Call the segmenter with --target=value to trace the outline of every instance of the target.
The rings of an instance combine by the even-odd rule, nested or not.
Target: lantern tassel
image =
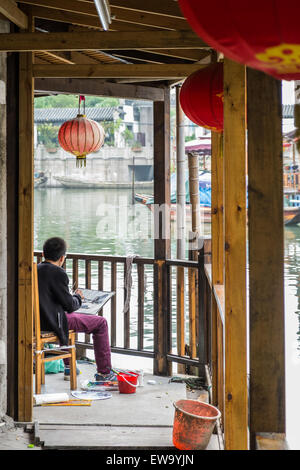
[[[86,167],[86,157],[85,155],[83,156],[78,156],[76,159],[76,167],[79,168]]]

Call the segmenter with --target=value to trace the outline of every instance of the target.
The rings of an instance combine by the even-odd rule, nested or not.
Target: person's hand
[[[81,290],[80,289],[76,289],[75,293],[80,295],[83,300],[84,298],[84,296]]]

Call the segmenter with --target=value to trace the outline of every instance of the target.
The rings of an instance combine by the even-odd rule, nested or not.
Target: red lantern
[[[58,139],[61,147],[66,151],[76,156],[76,166],[86,166],[86,155],[96,151],[100,149],[104,142],[105,135],[104,130],[97,122],[86,118],[84,114],[80,114],[80,102],[85,98],[80,97],[79,102],[79,113],[77,117],[62,124],[59,130]]]
[[[223,53],[227,57],[233,60],[262,71],[279,79],[288,80],[300,80],[300,30],[299,26],[300,8],[300,0],[235,0],[215,2],[209,2],[202,0],[179,0],[179,4],[183,13],[193,30],[206,42],[215,49]]]
[[[180,95],[180,100],[181,106],[184,112],[189,119],[200,126],[204,127],[216,132],[222,132],[223,128],[223,64],[219,63],[215,63],[193,73],[186,79],[181,88]]]

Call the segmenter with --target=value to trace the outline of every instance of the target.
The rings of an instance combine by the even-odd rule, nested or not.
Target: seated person
[[[116,380],[116,376],[111,369],[111,355],[108,331],[108,327],[106,319],[100,316],[80,314],[75,312],[81,305],[83,296],[81,291],[77,289],[73,296],[69,290],[69,279],[66,272],[62,267],[66,257],[66,244],[64,240],[57,237],[48,239],[44,244],[43,249],[44,262],[38,264],[38,278],[41,331],[54,331],[60,340],[60,346],[68,345],[68,340],[69,330],[93,335],[93,342],[97,372],[95,375],[95,381],[107,381]],[[70,379],[69,359],[64,359],[65,365],[65,380]]]

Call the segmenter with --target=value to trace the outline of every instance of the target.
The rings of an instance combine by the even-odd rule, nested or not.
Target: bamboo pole
[[[184,123],[184,113],[181,107],[179,98],[180,88],[178,85],[176,88],[176,166],[177,186],[176,199],[177,205],[176,212],[177,234],[177,259],[185,259],[185,206],[186,200],[185,177],[185,146]],[[185,290],[184,267],[177,267],[177,354],[181,356],[185,355]],[[185,373],[185,366],[181,364],[178,364],[178,373]]]
[[[223,193],[223,133],[212,132],[211,138],[212,142],[211,165],[211,185],[212,189],[211,200],[211,222],[212,244],[212,286],[217,284],[222,285],[224,281],[224,253],[223,224],[224,220],[223,213],[224,198]],[[223,376],[224,371],[223,362],[219,359],[223,356],[221,350],[219,350],[220,342],[218,344],[218,309],[215,295],[212,295],[212,382],[213,404],[220,407],[224,399],[224,389],[222,380],[217,379]],[[222,398],[219,404],[218,397]]]
[[[176,213],[177,231],[177,259],[185,259],[185,206],[186,200],[185,177],[185,146],[184,123],[184,113],[180,104],[179,97],[180,87],[176,86],[176,153],[177,161],[176,159],[177,193],[177,209]]]
[[[196,248],[198,244],[198,239],[200,232],[200,211],[199,188],[199,166],[198,155],[192,152],[188,153],[189,185],[190,199],[192,218],[192,231],[190,234],[190,242],[191,258],[195,261],[197,258],[197,253]],[[196,324],[196,313],[197,309],[196,294],[198,290],[197,281],[197,275],[194,269],[189,269],[189,304],[190,308],[189,317],[189,325],[190,355],[193,359],[197,356]]]

